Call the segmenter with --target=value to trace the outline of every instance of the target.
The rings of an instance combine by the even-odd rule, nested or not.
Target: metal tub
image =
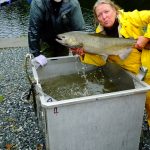
[[[45,135],[46,139],[46,146],[47,150],[138,150],[144,111],[146,95],[146,93],[150,88],[148,85],[143,82],[132,76],[135,83],[135,89],[121,91],[104,94],[95,95],[77,98],[58,101],[53,99],[50,95],[46,95],[42,90],[40,83],[41,80],[53,77],[75,73],[77,68],[80,70],[83,66],[77,59],[76,57],[71,56],[62,57],[52,58],[48,59],[48,63],[45,67],[39,68],[36,70],[34,65],[32,65],[32,70],[34,78],[37,82],[36,86],[36,90],[37,94],[36,99],[39,124]],[[90,70],[95,67],[91,65],[85,65],[86,70]]]

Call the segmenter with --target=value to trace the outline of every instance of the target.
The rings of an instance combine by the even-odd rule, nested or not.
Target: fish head
[[[79,48],[83,47],[83,44],[77,40],[77,38],[75,36],[63,33],[64,34],[58,34],[56,40],[57,42],[67,47],[72,48]]]

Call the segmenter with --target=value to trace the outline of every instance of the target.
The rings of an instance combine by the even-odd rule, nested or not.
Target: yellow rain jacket
[[[125,12],[122,10],[120,10],[118,15],[119,25],[118,29],[119,35],[120,37],[131,38],[137,39],[139,36],[143,36],[149,38],[150,38],[150,11],[146,10],[141,11],[135,10],[131,12]],[[122,60],[118,57],[120,56],[110,56],[108,57],[108,61],[114,62],[119,64],[120,66],[129,71],[130,71],[135,74],[138,74],[140,65],[141,66],[144,66],[148,68],[148,71],[144,80],[146,83],[150,84],[150,50],[143,49],[140,53],[137,49],[133,48],[131,53],[130,54],[125,60]],[[101,66],[105,64],[105,62],[100,55],[95,55],[86,53],[84,56],[85,57],[80,57],[82,62],[95,65],[97,66]],[[147,95],[146,104],[146,108],[148,116],[148,123],[150,127],[150,92],[148,92]],[[96,33],[102,32],[103,31],[103,27],[99,25],[96,30]]]

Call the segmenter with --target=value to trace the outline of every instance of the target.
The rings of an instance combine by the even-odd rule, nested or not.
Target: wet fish
[[[68,47],[71,48],[84,48],[84,49],[86,52],[100,55],[105,56],[107,59],[108,55],[116,55],[120,56],[121,59],[125,59],[129,54],[130,53],[133,46],[136,41],[136,40],[133,39],[117,38],[105,36],[101,34],[90,33],[81,31],[70,31],[72,32],[61,33],[63,34],[58,34],[56,41],[63,45]]]

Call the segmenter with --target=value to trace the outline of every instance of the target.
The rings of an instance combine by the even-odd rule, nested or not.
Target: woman
[[[117,56],[110,56],[108,57],[108,61],[114,62],[119,64],[122,67],[127,70],[130,71],[135,74],[138,74],[141,66],[148,68],[148,71],[144,79],[146,83],[150,84],[150,50],[143,49],[148,45],[148,44],[150,40],[150,11],[146,10],[141,11],[135,10],[131,12],[125,12],[119,8],[116,4],[109,0],[98,0],[95,4],[93,8],[94,13],[96,20],[99,24],[96,30],[97,33],[102,32],[100,33],[105,34],[113,37],[117,37],[132,38],[137,39],[137,41],[129,56],[124,60],[122,60]],[[105,63],[101,56],[85,53],[84,50],[80,49],[74,49],[73,52],[79,54],[82,62],[95,65],[100,66],[104,65]],[[150,92],[147,93],[146,108],[148,116],[148,123],[150,127]]]

